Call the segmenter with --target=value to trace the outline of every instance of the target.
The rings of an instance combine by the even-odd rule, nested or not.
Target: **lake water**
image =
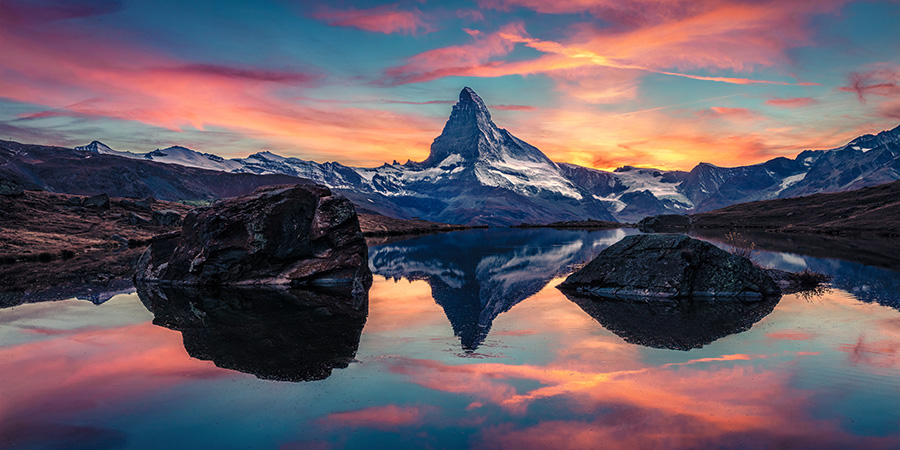
[[[234,294],[124,293],[98,305],[78,299],[21,305],[0,310],[0,446],[19,448],[547,448],[900,448],[900,273],[856,263],[785,253],[762,252],[757,258],[762,265],[789,270],[810,268],[834,275],[834,288],[817,296],[786,295],[777,302],[731,305],[715,311],[697,307],[671,308],[569,299],[554,287],[577,266],[634,230],[584,231],[494,229],[427,236],[370,247],[375,282],[368,295],[368,317],[348,317],[285,293]],[[264,297],[268,306],[253,305]]]

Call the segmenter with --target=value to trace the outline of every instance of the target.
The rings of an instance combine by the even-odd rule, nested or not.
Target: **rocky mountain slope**
[[[825,193],[793,198],[762,201],[744,203],[690,216],[693,228],[726,228],[730,227],[768,229],[776,229],[787,232],[832,232],[839,233],[872,232],[886,234],[900,235],[900,181],[888,183],[847,192]]]
[[[308,184],[309,180],[283,174],[224,173],[218,170],[208,170],[182,165],[160,163],[150,160],[127,158],[104,152],[76,151],[59,147],[21,144],[9,141],[0,141],[0,177],[17,181],[27,189],[41,189],[57,193],[88,195],[104,193],[118,197],[152,197],[162,200],[210,200],[247,194],[262,186],[285,184]]]

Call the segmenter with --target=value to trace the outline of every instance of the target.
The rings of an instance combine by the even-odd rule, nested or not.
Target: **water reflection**
[[[154,314],[153,324],[182,332],[184,347],[192,358],[213,361],[216,366],[252,374],[262,379],[289,381],[306,381],[326,379],[334,368],[345,368],[355,358],[368,310],[368,295],[337,291],[312,291],[296,289],[248,288],[206,289],[149,285],[137,285],[140,301]]]
[[[808,269],[833,276],[832,287],[848,291],[863,302],[874,303],[900,310],[900,239],[812,235],[781,235],[770,233],[744,233],[745,237],[756,244],[756,248],[761,250],[754,255],[754,260],[761,266],[796,272]],[[704,234],[695,236],[724,247],[723,237],[708,230],[701,230]]]
[[[619,336],[629,343],[650,347],[685,351],[702,347],[724,337],[746,331],[773,311],[781,297],[754,302],[745,302],[738,299],[709,301],[699,300],[680,302],[639,302],[608,300],[596,300],[564,292],[567,298],[576,304],[605,328]]]
[[[480,230],[432,235],[370,248],[370,263],[373,273],[392,279],[424,280],[431,286],[433,300],[442,307],[463,349],[469,351],[475,350],[486,338],[496,317],[539,291],[554,277],[570,273],[573,265],[586,262],[602,250],[635,230],[570,231],[543,229],[534,230],[501,229],[497,230]]]

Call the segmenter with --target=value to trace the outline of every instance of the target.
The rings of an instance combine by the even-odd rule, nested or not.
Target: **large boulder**
[[[261,188],[249,195],[220,201],[210,206],[191,211],[186,217],[181,232],[156,237],[140,259],[135,279],[139,281],[198,286],[235,285],[351,286],[358,291],[371,285],[372,276],[368,266],[368,251],[353,204],[342,196],[333,195],[328,188],[314,185],[293,185]]]
[[[756,300],[781,295],[778,285],[763,269],[756,266],[748,259],[725,251],[709,243],[682,235],[666,234],[640,234],[626,237],[603,251],[582,269],[569,276],[559,287],[579,294],[603,297],[646,301],[689,298],[704,298]]]

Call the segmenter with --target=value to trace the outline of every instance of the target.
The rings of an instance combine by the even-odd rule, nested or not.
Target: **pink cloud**
[[[351,27],[363,30],[388,34],[398,33],[415,35],[420,32],[428,33],[434,30],[426,20],[423,13],[417,9],[409,11],[398,10],[397,5],[385,5],[367,9],[356,9],[338,10],[325,7],[311,16],[332,26]]]
[[[4,75],[0,80],[0,89],[8,99],[46,107],[50,111],[37,113],[34,118],[56,116],[102,117],[136,122],[177,131],[192,128],[201,130],[218,127],[265,141],[270,146],[303,150],[302,157],[321,161],[339,159],[346,163],[363,165],[380,164],[391,154],[423,159],[440,123],[417,115],[319,102],[297,102],[298,90],[319,85],[322,76],[310,71],[281,70],[187,62],[116,40],[61,27],[35,34],[24,28],[13,26],[0,29]],[[348,140],[358,143],[351,151],[347,146]]]
[[[500,64],[495,58],[506,56],[514,48],[514,43],[503,37],[503,34],[512,32],[523,33],[524,29],[521,23],[504,26],[501,31],[489,34],[477,34],[473,36],[473,41],[468,44],[445,47],[423,52],[408,59],[405,64],[387,69],[385,77],[382,81],[388,84],[400,84],[429,81],[449,76],[477,75],[481,69],[493,65]]]
[[[888,67],[862,72],[854,73],[850,74],[848,81],[848,86],[839,87],[838,90],[846,92],[853,92],[857,94],[858,98],[861,102],[865,102],[868,95],[873,95],[885,97],[891,97],[900,95],[900,86],[897,85],[900,80],[900,69],[892,67]]]
[[[520,111],[534,111],[538,109],[537,107],[526,105],[491,105],[490,108],[497,110]]]
[[[761,117],[758,112],[745,108],[719,107],[712,107],[707,110],[701,111],[701,114],[707,116],[714,116],[738,119],[752,119]]]
[[[818,103],[818,101],[810,97],[798,97],[796,98],[776,98],[770,99],[765,102],[767,105],[785,108],[798,108],[812,105]]]

